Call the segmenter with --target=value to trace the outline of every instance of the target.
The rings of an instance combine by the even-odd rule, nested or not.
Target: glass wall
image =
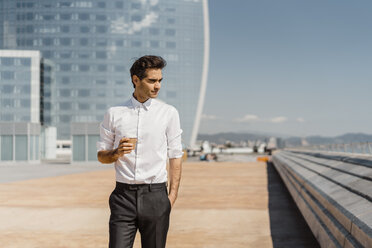
[[[8,161],[13,160],[13,136],[11,135],[2,135],[0,136],[1,142],[1,160],[4,161]]]
[[[15,160],[27,160],[28,158],[28,142],[27,135],[15,135]],[[30,155],[33,154],[33,150],[34,146],[32,144],[30,147]],[[31,160],[35,160],[31,157],[30,158]]]
[[[49,93],[44,95],[44,100],[52,105],[45,104],[44,120],[45,124],[58,127],[58,139],[70,139],[70,122],[89,122],[102,121],[104,112],[108,107],[122,103],[131,96],[133,89],[129,73],[129,69],[135,58],[148,54],[162,55],[169,63],[164,72],[164,81],[159,98],[177,107],[180,113],[185,142],[188,143],[194,123],[199,96],[203,65],[204,37],[203,0],[156,0],[152,1],[126,0],[108,0],[104,1],[90,0],[79,1],[59,0],[54,1],[46,0],[2,0],[0,7],[0,27],[5,27],[0,40],[5,40],[0,45],[2,49],[24,49],[41,50],[43,58],[50,60],[55,65],[56,87]],[[7,98],[4,102],[8,107],[18,103]],[[3,77],[11,79],[16,75],[11,73],[4,73]],[[55,102],[50,100],[50,96],[55,96]],[[10,120],[14,117],[9,114],[6,118]],[[15,91],[12,87],[7,91]]]
[[[4,57],[0,56],[0,107],[1,105],[0,121],[25,122],[31,122],[31,66],[31,58],[24,58]]]
[[[24,123],[0,122],[0,164],[2,161],[7,162],[25,161],[32,162],[40,162],[40,147],[39,149],[40,141],[40,123]]]
[[[73,152],[72,150],[73,157],[73,161],[85,161],[86,159],[86,141],[85,143],[86,136],[84,135],[74,135],[73,138]]]

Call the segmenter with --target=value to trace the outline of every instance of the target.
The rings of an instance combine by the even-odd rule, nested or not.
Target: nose
[[[155,84],[155,88],[158,89],[162,88],[161,87],[161,86],[160,82],[156,82]]]

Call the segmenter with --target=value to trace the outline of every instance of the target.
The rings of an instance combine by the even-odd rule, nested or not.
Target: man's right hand
[[[100,162],[106,164],[113,163],[117,161],[120,157],[131,152],[133,150],[134,146],[132,143],[128,143],[129,139],[130,138],[122,138],[119,143],[118,147],[116,149],[110,150],[106,150],[100,151],[97,153],[97,157]]]
[[[117,148],[115,150],[114,148],[114,153],[113,153],[116,158],[116,160],[120,157],[131,152],[133,149],[134,148],[132,143],[128,143],[129,140],[130,139],[125,137],[121,139]]]

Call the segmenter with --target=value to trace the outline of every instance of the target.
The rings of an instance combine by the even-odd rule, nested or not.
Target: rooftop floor
[[[220,247],[246,248],[251,247],[318,247],[317,243],[272,165],[261,162],[194,162],[184,163],[181,186],[178,199],[172,211],[167,247],[173,248]],[[90,165],[92,171],[76,171],[72,174],[65,174],[58,176],[4,183],[0,184],[0,246],[9,248],[22,247],[66,247],[70,248],[97,247],[107,247],[108,239],[108,221],[109,217],[108,198],[115,185],[112,165],[105,170],[96,170],[97,165]],[[140,247],[138,235],[134,247]],[[0,171],[5,167],[0,167]]]

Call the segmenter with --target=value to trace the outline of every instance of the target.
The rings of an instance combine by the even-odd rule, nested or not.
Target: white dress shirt
[[[170,158],[179,158],[183,156],[181,138],[182,129],[180,127],[180,123],[178,111],[172,106],[164,103],[156,99],[149,99],[143,103],[138,102],[132,95],[132,98],[122,105],[109,108],[104,117],[104,119],[100,126],[100,140],[97,144],[97,151],[106,150],[111,150],[117,148],[122,137],[137,138],[136,148],[131,153],[121,156],[115,163],[116,177],[116,181],[129,184],[156,183],[166,182],[168,180],[166,166],[167,156]]]

